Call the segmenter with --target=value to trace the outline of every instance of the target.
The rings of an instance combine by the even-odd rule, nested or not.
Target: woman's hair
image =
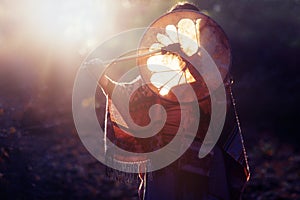
[[[168,11],[170,12],[182,9],[194,10],[195,11],[200,11],[198,7],[195,5],[191,3],[185,2],[181,2],[176,4]]]

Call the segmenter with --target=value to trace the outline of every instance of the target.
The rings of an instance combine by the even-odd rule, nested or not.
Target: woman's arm
[[[159,131],[164,123],[165,113],[161,111],[161,109],[157,107],[152,110],[150,124],[142,122],[147,121],[149,114],[149,110],[151,106],[158,103],[158,99],[148,87],[148,86],[143,83],[141,76],[137,76],[135,79],[130,82],[117,82],[104,75],[100,80],[100,84],[103,90],[106,94],[113,105],[114,105],[124,121],[131,130],[139,132],[146,132],[147,128],[150,131]],[[130,111],[135,110],[138,117],[131,116]],[[138,121],[142,124],[148,124],[148,126],[144,127],[137,124]],[[140,116],[140,113],[143,113],[143,116]],[[132,105],[134,107],[128,107]],[[152,104],[149,106],[148,104]]]

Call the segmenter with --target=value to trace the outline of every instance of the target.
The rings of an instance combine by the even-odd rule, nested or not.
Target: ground
[[[125,199],[137,199],[137,195],[136,191],[137,185],[120,183],[111,180],[106,176],[105,167],[90,155],[84,147],[80,140],[74,127],[71,114],[64,113],[64,108],[59,115],[49,112],[44,119],[38,118],[30,108],[25,107],[20,104],[16,104],[11,100],[1,104],[0,113],[0,120],[1,124],[0,135],[0,191],[1,199]],[[246,135],[246,144],[248,152],[251,172],[251,178],[244,192],[243,199],[300,199],[300,155],[298,149],[294,146],[281,141],[274,135],[270,132],[258,132],[252,131],[253,136]],[[245,132],[248,133],[251,131],[246,129]],[[18,112],[23,109],[28,111]]]

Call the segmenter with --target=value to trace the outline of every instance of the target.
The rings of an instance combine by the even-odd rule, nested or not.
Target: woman
[[[234,103],[232,97],[230,85],[232,85],[228,75],[224,82],[227,93],[228,112],[226,118],[225,126],[218,142],[210,153],[202,159],[198,158],[198,152],[207,131],[210,120],[211,110],[211,103],[210,98],[202,98],[198,102],[201,117],[196,137],[187,151],[177,160],[170,165],[162,169],[155,171],[150,174],[139,174],[140,182],[139,197],[144,199],[239,199],[245,183],[249,177],[248,167],[238,121],[234,107],[230,108],[229,104]],[[168,101],[160,95],[153,92],[149,86],[145,84],[140,76],[130,83],[118,83],[110,79],[107,75],[103,75],[100,81],[101,86],[108,98],[108,104],[106,126],[107,137],[116,145],[128,151],[137,152],[141,153],[154,151],[162,148],[172,140],[178,129],[182,115],[188,116],[188,120],[184,122],[187,129],[191,125],[196,121],[194,111],[195,110],[191,104],[180,105],[176,102]],[[162,129],[154,136],[149,138],[136,138],[127,134],[135,124],[142,126],[146,126],[150,121],[148,114],[150,107],[154,104],[158,104],[163,105],[166,111],[166,122]],[[170,12],[175,12],[183,9],[195,12],[200,12],[197,7],[189,3],[185,3],[175,5]],[[130,95],[130,105],[129,110],[130,116],[122,115],[125,108],[122,101],[122,97]],[[123,177],[133,177],[133,175],[118,172],[113,170],[117,178]],[[112,102],[112,93],[117,90],[120,98]],[[195,73],[192,65],[186,61],[186,67],[190,70],[192,75]],[[107,150],[108,154],[113,154],[113,151]],[[153,114],[160,115],[161,113],[157,111]],[[131,159],[119,157],[120,160]],[[117,116],[123,116],[121,120]],[[132,120],[126,119],[132,116]],[[114,159],[119,156],[113,155]],[[133,92],[134,88],[138,88],[137,90]]]

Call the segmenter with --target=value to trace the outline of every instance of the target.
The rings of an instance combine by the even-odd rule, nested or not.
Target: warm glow
[[[198,52],[198,48],[200,45],[200,25],[201,19],[197,19],[194,23],[194,21],[190,19],[182,19],[178,22],[177,27],[177,29],[175,25],[167,25],[165,29],[166,35],[159,33],[157,35],[157,41],[160,43],[155,43],[150,47],[149,51],[154,51],[158,49],[161,49],[161,47],[171,45],[169,44],[179,43],[182,50],[187,56],[191,56]]]
[[[168,88],[162,88],[159,93],[161,93],[159,94],[163,96],[168,94],[170,89]]]
[[[191,83],[196,81],[190,72],[189,69],[186,69],[184,74],[185,76],[186,81],[187,83]]]
[[[147,61],[147,67],[152,73],[150,80],[153,85],[158,88],[161,95],[167,95],[172,87],[182,84],[190,83],[195,82],[195,78],[192,75],[188,69],[184,69],[185,63],[180,56],[170,53],[166,53],[168,54],[150,56]],[[158,50],[165,46],[176,43],[179,43],[182,50],[187,56],[191,56],[198,52],[200,44],[200,25],[201,19],[197,19],[195,22],[190,19],[182,19],[178,22],[177,27],[174,25],[167,25],[165,29],[166,34],[157,33],[156,37],[158,42],[152,44],[148,51],[153,51]]]
[[[87,0],[65,0],[61,1],[55,0],[27,0],[25,1],[4,1],[0,2],[0,21],[1,25],[0,32],[0,55],[3,62],[17,62],[21,69],[25,69],[29,68],[35,78],[30,82],[37,84],[41,91],[54,86],[55,80],[61,85],[57,89],[65,88],[72,84],[74,77],[75,70],[79,67],[82,60],[91,50],[96,48],[99,43],[111,36],[118,25],[115,21],[117,15],[115,9],[111,9],[120,4],[115,1]],[[22,74],[21,70],[14,72]],[[2,66],[0,66],[0,74],[2,70]]]
[[[195,80],[188,69],[182,70],[185,66],[185,62],[178,56],[173,54],[166,54],[164,55],[159,55],[151,56],[147,61],[147,66],[149,70],[153,73],[150,79],[151,83],[160,90],[159,94],[163,95],[166,95],[172,87],[182,84],[195,82]]]
[[[17,15],[22,16],[22,23],[30,33],[30,34],[37,41],[50,44],[62,44],[65,46],[80,45],[86,52],[95,47],[96,43],[95,41],[100,37],[105,37],[104,33],[111,29],[113,14],[114,13],[108,12],[108,4],[106,1],[90,0],[66,0],[62,1],[52,0],[44,0],[40,1],[36,0],[30,0],[25,3],[20,2],[17,8]]]
[[[165,31],[166,29],[166,32],[171,40],[174,42],[172,43],[177,43],[179,42],[178,39],[177,31],[175,26],[173,25],[167,25]]]
[[[178,34],[179,42],[184,53],[185,51],[186,55],[191,56],[197,52],[198,50],[198,44],[196,27],[195,23],[190,19],[181,19],[178,24]]]
[[[161,72],[173,70],[178,71],[180,71],[182,68],[181,63],[182,65],[182,59],[179,57],[175,55],[171,54],[167,54],[163,55],[159,55],[151,56],[147,61],[147,68],[153,72]]]

